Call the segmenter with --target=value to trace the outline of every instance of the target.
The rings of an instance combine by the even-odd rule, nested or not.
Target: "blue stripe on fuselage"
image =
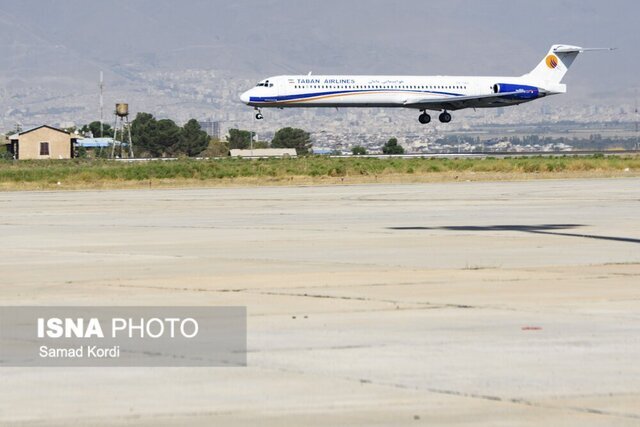
[[[352,90],[338,91],[324,92],[310,93],[291,95],[272,97],[251,97],[249,102],[265,102],[269,103],[295,100],[299,100],[316,97],[333,95],[366,93],[385,92],[421,93],[437,94],[441,95],[458,96],[465,96],[462,94],[433,91],[409,90],[387,89],[373,89],[369,90]]]

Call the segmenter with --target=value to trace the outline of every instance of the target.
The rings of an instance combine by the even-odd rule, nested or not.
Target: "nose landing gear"
[[[256,109],[255,107],[256,112],[255,116],[256,120],[262,120],[264,117],[262,113],[261,109],[256,107]]]

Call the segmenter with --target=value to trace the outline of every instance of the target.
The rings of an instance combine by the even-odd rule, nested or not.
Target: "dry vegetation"
[[[489,158],[483,159],[466,158],[456,159],[428,158],[394,158],[386,159],[353,157],[349,158],[305,157],[294,159],[276,159],[254,160],[230,159],[155,161],[128,163],[100,160],[38,161],[0,162],[0,189],[45,189],[60,188],[69,189],[197,186],[306,184],[387,182],[427,182],[457,180],[506,180],[540,178],[631,176],[640,175],[640,156],[610,157],[598,155],[587,157],[570,157]]]

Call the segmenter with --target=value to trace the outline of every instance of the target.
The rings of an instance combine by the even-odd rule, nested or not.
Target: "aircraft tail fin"
[[[562,80],[578,55],[583,52],[601,50],[614,50],[614,48],[584,48],[576,46],[566,45],[553,45],[547,54],[533,71],[523,76],[529,79],[543,83],[554,84],[559,84]]]

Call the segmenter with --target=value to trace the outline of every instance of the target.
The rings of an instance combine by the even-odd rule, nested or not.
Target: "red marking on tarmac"
[[[524,331],[538,331],[542,330],[542,327],[532,326],[527,326],[520,328]]]

